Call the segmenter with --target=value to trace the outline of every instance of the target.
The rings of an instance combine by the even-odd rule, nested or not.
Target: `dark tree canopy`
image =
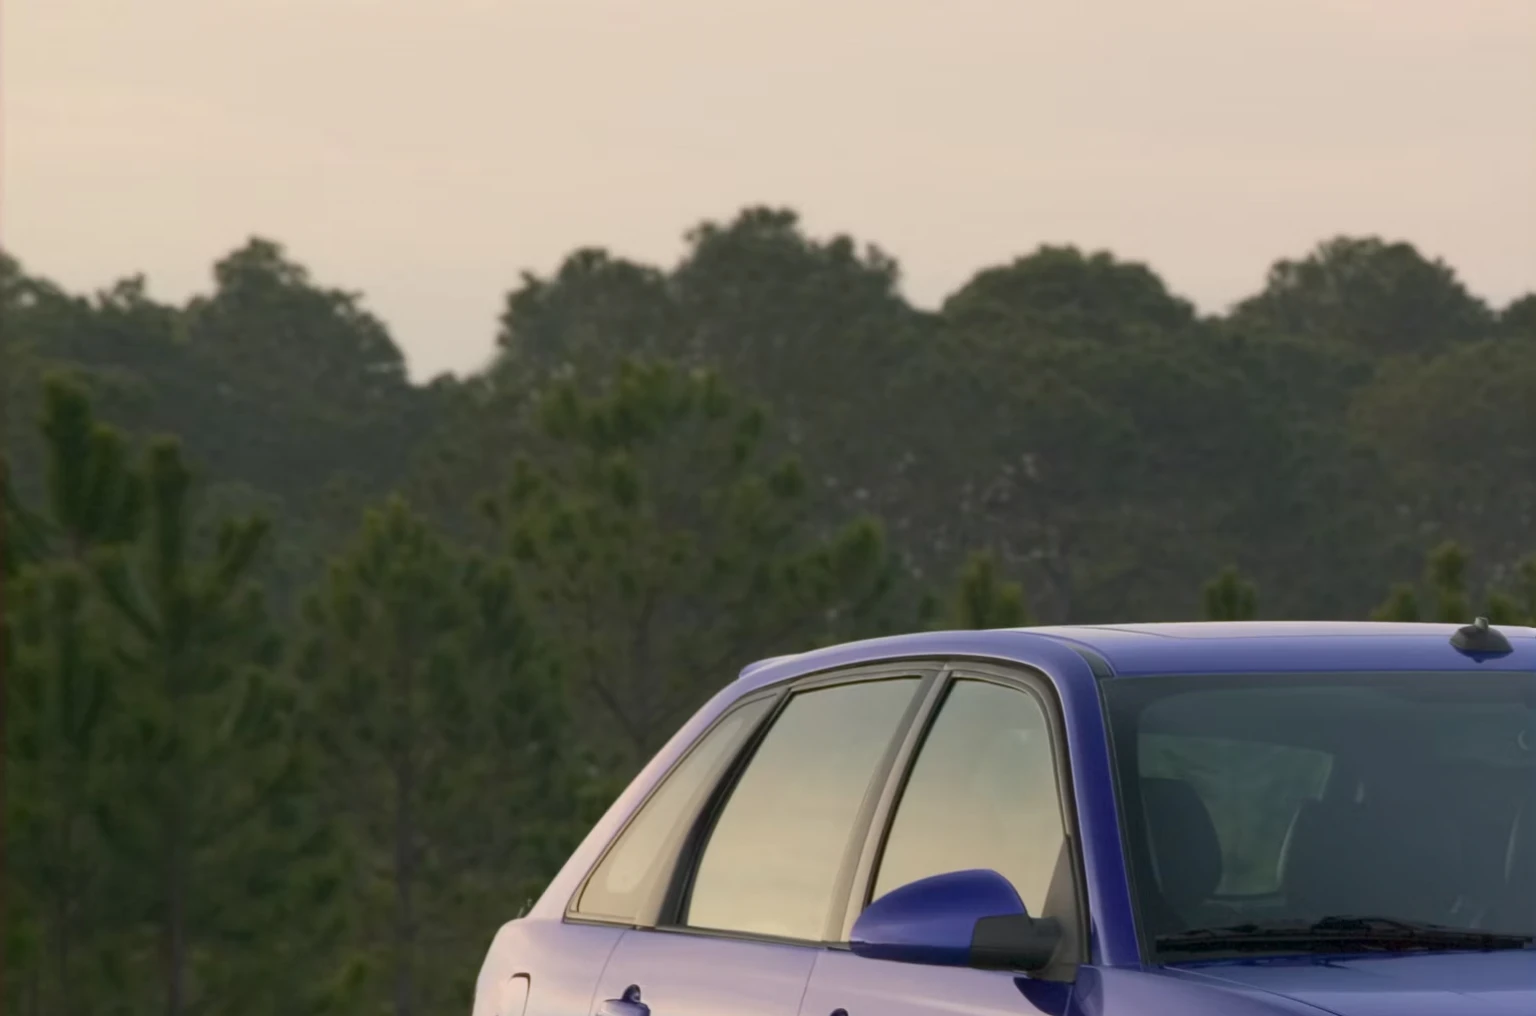
[[[1270,270],[1263,292],[1238,304],[1233,318],[1245,327],[1285,335],[1312,335],[1354,345],[1377,355],[1437,353],[1456,344],[1486,338],[1494,328],[1494,315],[1483,301],[1471,294],[1446,262],[1426,258],[1411,244],[1372,237],[1336,237],[1323,243],[1301,260],[1280,259]]]
[[[686,229],[676,264],[646,265],[595,246],[574,251],[548,272],[512,276],[486,370],[414,384],[399,344],[359,294],[318,279],[279,243],[254,237],[214,263],[209,291],[181,304],[159,300],[136,274],[92,293],[72,293],[0,254],[0,339],[4,339],[3,636],[7,841],[4,1003],[21,1016],[76,1012],[333,1016],[466,1011],[479,956],[499,923],[521,912],[621,786],[690,711],[755,658],[909,629],[1138,620],[1300,618],[1536,622],[1536,294],[1493,310],[1446,265],[1405,242],[1343,236],[1273,265],[1263,288],[1225,314],[1201,315],[1147,264],[1062,244],[980,269],[933,312],[909,303],[894,256],[847,235],[813,236],[792,209],[756,206]]]

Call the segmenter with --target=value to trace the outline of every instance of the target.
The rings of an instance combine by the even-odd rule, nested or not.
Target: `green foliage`
[[[1419,599],[1414,585],[1410,583],[1400,583],[1393,586],[1386,600],[1371,612],[1371,620],[1395,622],[1417,622],[1422,619]]]
[[[1468,623],[1475,615],[1487,616],[1492,623],[1524,625],[1536,623],[1536,555],[1527,556],[1512,569],[1514,591],[1498,589],[1496,578],[1489,581],[1482,595],[1480,607],[1474,607],[1470,558],[1463,546],[1455,541],[1447,541],[1432,550],[1427,557],[1421,583],[1398,583],[1392,587],[1387,598],[1371,615],[1374,620],[1413,622],[1424,620],[1460,624]]]
[[[1207,620],[1220,621],[1247,621],[1257,618],[1257,591],[1255,585],[1246,579],[1236,567],[1230,565],[1206,584],[1203,591],[1204,615]]]
[[[946,619],[946,627],[953,629],[989,629],[1023,627],[1032,623],[1022,585],[1001,578],[994,555],[984,552],[974,552],[960,573]]]
[[[8,861],[13,978],[26,985],[40,1009],[64,1011],[113,1003],[106,991],[88,992],[87,972],[105,965],[107,939],[101,927],[122,921],[113,911],[113,884],[107,867],[112,847],[96,811],[112,760],[106,730],[117,670],[95,628],[103,623],[98,604],[91,602],[88,576],[80,565],[62,560],[24,568],[7,588],[8,714]]]
[[[1104,250],[1087,256],[1075,247],[1045,246],[1007,266],[982,270],[944,303],[944,318],[962,328],[995,335],[1000,341],[1032,341],[1042,339],[1087,339],[1119,345],[1142,341],[1157,335],[1187,333],[1195,324],[1195,310],[1189,302],[1170,293],[1160,278],[1144,264],[1120,261]]]
[[[26,565],[47,556],[47,542],[42,520],[24,506],[16,493],[10,461],[0,457],[0,524],[0,574],[8,579]]]
[[[488,505],[508,551],[529,579],[541,624],[558,647],[573,689],[575,707],[600,718],[593,750],[624,772],[649,756],[681,718],[730,677],[742,662],[822,640],[857,627],[888,591],[889,564],[880,527],[871,519],[856,520],[828,534],[817,534],[806,515],[805,477],[796,462],[764,455],[764,413],[733,395],[712,375],[657,362],[626,364],[603,392],[585,397],[571,381],[553,386],[542,399],[542,430],[559,451],[546,462],[522,461],[507,491]]]
[[[680,341],[686,331],[663,272],[614,257],[602,250],[582,249],[569,255],[551,279],[524,272],[520,286],[508,295],[497,340],[501,353],[496,370],[514,384],[540,383],[577,373],[588,377],[605,375],[617,368],[621,356],[661,356],[682,353]]]
[[[1506,339],[1464,344],[1437,358],[1403,363],[1381,371],[1376,381],[1360,392],[1351,416],[1352,431],[1378,454],[1395,479],[1399,502],[1411,506],[1416,517],[1435,520],[1446,532],[1461,534],[1477,557],[1506,560],[1529,550],[1530,529],[1514,520],[1536,518],[1536,364],[1526,344]]]
[[[1302,260],[1279,260],[1271,269],[1263,292],[1239,304],[1233,317],[1245,326],[1286,335],[1318,335],[1382,355],[1444,352],[1459,343],[1485,338],[1492,330],[1495,318],[1485,303],[1471,295],[1445,262],[1427,259],[1410,244],[1371,237],[1337,237],[1323,243]]]
[[[467,1006],[474,968],[455,960],[484,946],[490,932],[547,878],[572,842],[568,814],[573,788],[563,777],[563,716],[550,661],[531,631],[509,566],[451,546],[400,499],[372,511],[305,607],[306,633],[299,668],[307,708],[307,727],[319,759],[326,810],[355,854],[356,874],[347,887],[349,931],[360,941],[350,960],[357,968],[347,994],[360,1011],[378,1011],[389,998],[397,1016]]]
[[[265,884],[286,867],[289,888],[302,881],[303,843],[316,835],[284,818],[301,786],[298,760],[287,732],[292,700],[273,673],[277,648],[257,594],[246,581],[268,528],[262,519],[224,519],[208,548],[190,542],[196,516],[191,476],[174,441],[158,440],[136,464],[119,434],[96,421],[80,388],[54,379],[44,392],[49,508],[31,552],[16,568],[14,610],[7,616],[7,650],[14,655],[14,734],[9,749],[17,790],[9,810],[27,848],[16,851],[11,876],[23,888],[18,918],[25,965],[11,986],[50,1011],[160,1007],[174,1016],[236,991],[252,1003],[293,997],[229,964],[230,953],[291,916]]]
[[[1511,302],[1502,312],[1499,317],[1500,333],[1508,337],[1528,340],[1536,340],[1536,291]]]
[[[1517,563],[1509,577],[1513,586],[1512,590],[1493,589],[1488,594],[1488,617],[1492,623],[1536,626],[1536,554],[1532,554]]]
[[[1221,317],[1203,319],[1148,266],[1064,245],[980,270],[933,313],[904,300],[896,260],[847,236],[810,237],[792,210],[757,207],[689,230],[680,262],[665,269],[583,249],[507,294],[495,362],[476,375],[411,384],[396,344],[358,295],[319,283],[275,242],[254,238],[216,263],[210,292],[181,305],[157,301],[137,275],[85,296],[67,292],[0,254],[0,316],[5,320],[4,617],[8,847],[5,1001],[18,1013],[421,1014],[466,1007],[477,956],[500,922],[523,910],[594,815],[677,723],[753,658],[911,628],[1184,617],[1201,591],[1207,618],[1253,618],[1262,586],[1267,616],[1359,617],[1403,573],[1373,617],[1536,622],[1534,297],[1491,311],[1443,263],[1379,238],[1337,238],[1273,267],[1264,290]],[[1255,829],[1242,812],[1255,793],[1307,796],[1321,775],[1314,759],[1187,744],[1151,760],[1192,774],[1214,806],[1231,885],[1267,888],[1281,831]]]

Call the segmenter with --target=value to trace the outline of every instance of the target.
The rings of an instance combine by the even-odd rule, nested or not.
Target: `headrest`
[[[1192,784],[1176,779],[1148,778],[1141,781],[1143,805],[1149,837],[1154,874],[1163,897],[1176,910],[1183,911],[1208,901],[1220,885],[1223,873],[1223,862],[1219,839],[1207,808]]]

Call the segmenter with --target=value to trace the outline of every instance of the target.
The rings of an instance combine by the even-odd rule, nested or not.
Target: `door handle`
[[[642,1002],[640,988],[636,985],[629,985],[620,998],[605,1000],[598,1008],[596,1016],[650,1016],[650,1007]]]

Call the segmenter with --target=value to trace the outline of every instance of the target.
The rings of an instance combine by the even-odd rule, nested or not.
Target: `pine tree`
[[[1372,620],[1387,622],[1418,622],[1421,618],[1419,599],[1414,585],[1410,583],[1397,583],[1392,587],[1386,600],[1371,613]]]
[[[1203,593],[1204,613],[1207,620],[1218,621],[1248,621],[1257,617],[1257,590],[1253,583],[1245,579],[1236,567],[1228,566],[1205,585]]]
[[[1018,583],[1004,580],[999,574],[995,556],[985,551],[971,554],[959,575],[945,619],[945,626],[952,629],[988,629],[1022,627],[1032,623],[1022,586]]]
[[[309,707],[311,734],[321,756],[332,813],[345,828],[358,859],[358,874],[349,892],[360,993],[376,1011],[387,996],[395,1016],[442,1010],[467,1003],[473,973],[460,959],[485,945],[486,935],[552,872],[552,864],[569,848],[570,830],[564,820],[563,718],[552,674],[525,617],[508,567],[450,545],[398,499],[367,515],[361,531],[305,606],[307,639],[299,666]]]
[[[142,521],[142,484],[130,462],[126,443],[118,433],[96,421],[81,387],[55,375],[44,384],[41,430],[45,438],[48,501],[45,514],[35,514],[21,505],[7,483],[5,498],[7,544],[5,634],[6,669],[15,681],[6,691],[6,758],[14,775],[14,791],[7,795],[7,843],[15,843],[7,869],[17,891],[7,930],[20,947],[8,995],[33,1012],[72,1012],[109,1003],[111,915],[105,901],[113,868],[99,819],[103,778],[111,759],[110,722],[122,669],[113,654],[109,616],[96,592],[90,568],[97,555],[136,537]]]
[[[487,507],[532,587],[538,618],[562,653],[577,703],[597,720],[590,743],[604,769],[622,779],[651,754],[687,713],[752,659],[800,649],[859,630],[888,595],[892,573],[880,526],[866,517],[828,531],[811,524],[803,474],[794,459],[769,460],[764,450],[765,417],[759,408],[736,397],[712,375],[661,363],[627,363],[598,395],[585,396],[574,382],[557,384],[541,396],[547,454],[521,462],[507,492]]]
[[[1467,574],[1468,560],[1465,550],[1456,542],[1448,541],[1435,548],[1431,553],[1426,567],[1426,581],[1433,599],[1436,620],[1443,623],[1468,623],[1471,613]]]
[[[1386,601],[1371,613],[1374,620],[1416,622],[1423,618],[1422,602],[1431,604],[1430,619],[1443,623],[1465,623],[1479,612],[1496,624],[1527,624],[1536,622],[1536,555],[1526,558],[1514,568],[1515,590],[1508,592],[1495,588],[1485,589],[1481,598],[1484,605],[1480,612],[1475,610],[1468,575],[1470,569],[1468,555],[1459,542],[1447,541],[1434,548],[1427,557],[1421,583],[1398,583],[1393,586]]]

